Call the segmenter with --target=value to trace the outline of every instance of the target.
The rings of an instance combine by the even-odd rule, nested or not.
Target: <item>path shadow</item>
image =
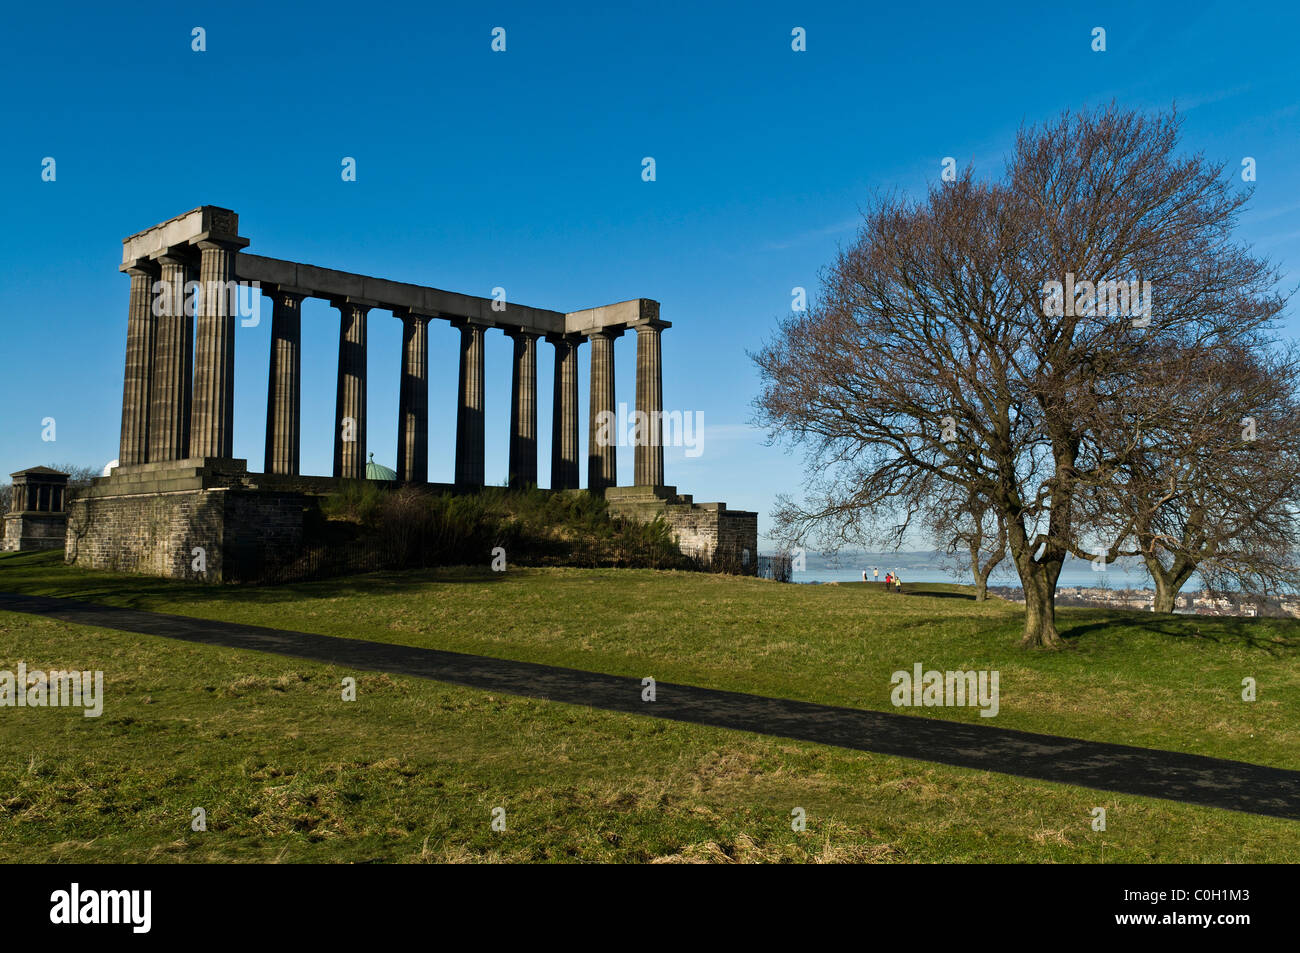
[[[839,707],[665,682],[657,683],[655,703],[645,705],[640,678],[423,648],[120,609],[39,597],[0,596],[0,610],[24,612],[71,622],[238,650],[266,652],[339,666],[430,679],[478,690],[759,734],[1065,784],[1289,819],[1300,820],[1300,772],[1179,752],[1122,745],[887,712]]]

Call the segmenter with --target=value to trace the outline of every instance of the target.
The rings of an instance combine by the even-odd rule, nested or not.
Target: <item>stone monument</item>
[[[658,302],[643,298],[567,313],[248,254],[235,211],[206,205],[124,238],[121,270],[130,277],[119,465],[78,499],[68,531],[67,558],[84,566],[214,581],[249,577],[258,566],[289,558],[302,547],[303,515],[315,497],[367,476],[367,328],[372,312],[387,312],[402,325],[402,350],[392,369],[399,374],[396,483],[429,485],[429,321],[445,320],[461,334],[455,361],[458,380],[453,484],[432,486],[454,492],[472,492],[484,486],[485,351],[490,331],[499,330],[511,340],[509,483],[518,488],[538,484],[537,353],[540,339],[555,347],[550,488],[558,492],[579,489],[578,351],[590,341],[588,490],[606,495],[616,512],[646,520],[660,515],[687,537],[691,550],[707,557],[722,543],[750,553],[749,572],[756,563],[757,515],[694,503],[663,484],[661,332],[672,325],[660,319]],[[300,474],[302,301],[310,297],[327,300],[339,313],[332,473],[327,477]],[[240,296],[259,293],[271,300],[271,334],[263,469],[257,474],[233,454],[234,359]],[[634,446],[635,487],[627,500],[615,499],[616,446],[595,439],[601,414],[615,412],[614,342],[627,331],[636,332],[636,408],[650,424],[648,438]]]

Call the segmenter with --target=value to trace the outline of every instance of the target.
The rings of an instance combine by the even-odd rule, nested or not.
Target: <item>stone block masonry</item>
[[[5,516],[3,537],[0,541],[0,551],[22,551],[56,549],[63,548],[66,529],[66,512],[55,514],[28,514]]]
[[[266,563],[290,559],[301,550],[303,539],[303,512],[308,499],[301,493],[256,487],[236,467],[241,461],[186,460],[170,466],[150,464],[130,468],[96,484],[70,506],[65,551],[67,561],[83,567],[211,582],[250,577]],[[197,549],[201,550],[200,572],[196,570]]]
[[[648,522],[660,517],[669,525],[683,553],[702,559],[717,568],[738,571],[748,576],[757,573],[758,520],[757,512],[728,510],[725,503],[694,503],[691,495],[679,495],[672,486],[648,487],[637,486],[606,489],[606,498],[612,515]]]

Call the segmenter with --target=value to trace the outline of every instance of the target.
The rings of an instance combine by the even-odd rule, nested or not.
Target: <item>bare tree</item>
[[[977,495],[968,495],[966,499],[940,498],[931,503],[923,520],[924,530],[933,540],[942,560],[958,574],[969,568],[974,585],[976,602],[987,601],[988,578],[1007,555],[1007,538],[1004,517]]]
[[[1272,267],[1232,241],[1232,229],[1248,194],[1232,191],[1223,166],[1176,154],[1179,123],[1173,114],[1148,117],[1111,106],[1021,131],[1003,181],[979,183],[969,170],[954,182],[933,186],[922,201],[877,197],[855,241],[823,275],[820,298],[808,312],[790,315],[755,358],[763,379],[756,415],[773,436],[806,449],[809,474],[804,502],[783,498],[774,517],[785,540],[817,539],[824,548],[856,538],[900,538],[944,487],[978,498],[1001,516],[1026,603],[1023,646],[1059,646],[1054,609],[1055,589],[1066,553],[1082,553],[1074,504],[1080,493],[1114,482],[1130,451],[1101,434],[1115,417],[1156,415],[1128,385],[1170,345],[1193,347],[1250,336],[1269,323],[1282,307]]]
[[[46,464],[50,468],[70,475],[64,497],[64,507],[67,514],[68,535],[71,540],[70,549],[65,545],[65,560],[72,563],[76,558],[80,540],[86,536],[91,527],[89,520],[89,511],[81,512],[73,505],[102,473],[102,468],[72,464]]]
[[[1218,342],[1217,346],[1173,350],[1144,370],[1144,379],[1134,385],[1152,392],[1144,403],[1155,407],[1165,395],[1164,413],[1141,423],[1131,416],[1114,420],[1109,440],[1133,448],[1118,478],[1108,487],[1084,496],[1080,510],[1093,522],[1095,535],[1111,535],[1112,541],[1096,547],[1108,559],[1127,556],[1140,557],[1154,581],[1154,611],[1173,612],[1179,591],[1197,571],[1212,589],[1234,588],[1264,595],[1295,591],[1300,581],[1296,558],[1300,538],[1300,354],[1249,339]]]

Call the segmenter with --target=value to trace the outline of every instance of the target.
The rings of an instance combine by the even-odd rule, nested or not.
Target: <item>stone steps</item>
[[[116,467],[108,477],[100,477],[93,480],[89,495],[97,497],[123,495],[161,493],[214,488],[253,487],[244,460],[205,458],[185,459]]]
[[[757,564],[757,514],[746,511],[729,511],[723,502],[696,503],[691,495],[677,493],[674,486],[607,487],[605,496],[611,515],[647,522],[662,518],[671,526],[674,536],[683,551],[711,560],[720,550],[724,553],[748,552],[748,572],[753,573]]]

